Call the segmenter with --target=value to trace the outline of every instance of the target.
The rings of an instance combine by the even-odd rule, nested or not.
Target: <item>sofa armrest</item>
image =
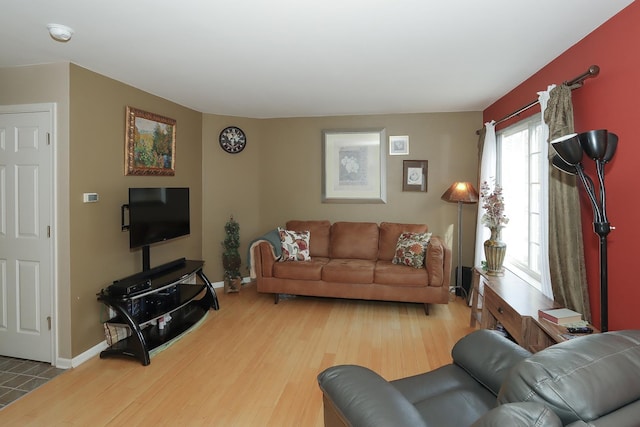
[[[426,252],[425,265],[428,275],[429,286],[444,287],[449,288],[451,277],[451,249],[447,247],[443,239],[438,236],[431,236]]]
[[[417,409],[394,387],[390,383],[368,368],[352,365],[339,365],[327,369],[318,375],[318,382],[324,396],[325,408],[325,426],[334,425],[369,427],[386,427],[390,426],[399,427],[415,427],[426,426]],[[332,418],[334,423],[328,423],[328,413]],[[342,423],[335,423],[336,419],[341,419]]]
[[[471,427],[502,427],[506,426],[513,427],[528,427],[532,426],[541,427],[562,427],[563,425],[559,417],[549,408],[541,403],[527,402],[517,402],[498,406],[486,414],[473,424]]]
[[[495,331],[486,329],[480,329],[469,334],[457,342],[452,350],[452,357],[454,362],[480,383],[493,392],[497,396],[501,386],[511,368],[523,360],[531,356],[531,353]]]
[[[278,261],[273,247],[271,243],[264,241],[262,241],[253,247],[253,254],[252,267],[255,271],[256,278],[267,277],[272,277],[273,273],[273,265]]]

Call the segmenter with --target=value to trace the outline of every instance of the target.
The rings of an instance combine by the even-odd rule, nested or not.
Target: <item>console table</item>
[[[500,323],[517,343],[531,352],[537,352],[551,345],[567,340],[566,336],[567,332],[566,328],[538,317],[538,309],[545,309],[558,308],[557,304],[534,287],[508,270],[501,276],[491,276],[476,266],[473,270],[473,290],[470,325],[474,327],[479,320],[481,328],[493,329]]]
[[[117,327],[127,326],[131,332],[130,336],[114,343],[99,354],[101,358],[117,356],[131,357],[137,359],[145,366],[150,364],[150,353],[179,337],[201,322],[210,309],[219,310],[219,305],[215,289],[202,270],[205,261],[187,260],[178,260],[117,281],[131,284],[149,282],[145,289],[129,295],[117,295],[105,288],[98,295],[98,300],[112,309],[116,315],[105,322]]]

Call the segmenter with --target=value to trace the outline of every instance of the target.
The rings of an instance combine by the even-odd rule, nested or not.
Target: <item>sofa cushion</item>
[[[543,404],[531,402],[520,402],[502,405],[493,409],[477,421],[470,427],[502,427],[506,426],[513,427],[562,427],[563,425],[559,417],[549,408]]]
[[[428,426],[468,426],[493,407],[495,403],[493,399],[490,404],[480,398],[481,396],[472,390],[463,389],[459,390],[445,392],[431,399],[415,403],[414,405]]]
[[[366,284],[373,283],[375,265],[375,261],[356,259],[332,259],[322,268],[322,280],[327,282],[344,283],[353,283]]]
[[[404,265],[416,268],[422,268],[424,265],[425,253],[427,245],[431,236],[431,233],[419,233],[403,232],[399,236],[394,257],[392,261],[393,264]]]
[[[309,231],[300,231],[286,230],[278,227],[281,243],[281,252],[282,254],[279,260],[280,262],[289,261],[306,261],[310,260],[309,247]]]
[[[376,263],[374,278],[374,282],[378,284],[404,286],[428,286],[428,280],[427,270],[423,268],[418,269],[402,265],[397,265],[389,261],[378,260]]]
[[[330,258],[335,259],[349,259],[376,260],[378,253],[378,243],[379,233],[377,223],[355,222],[336,222],[331,226],[330,245]],[[370,273],[373,275],[373,266]]]
[[[395,255],[395,251],[398,239],[401,233],[405,232],[424,233],[428,231],[427,225],[423,224],[406,224],[400,223],[382,222],[379,227],[379,238],[378,259],[382,260],[391,261]]]
[[[446,365],[429,372],[389,382],[412,403],[428,426],[468,426],[494,407],[496,402],[494,395],[458,366],[454,365]]]
[[[315,257],[309,261],[303,262],[290,262],[274,263],[273,268],[273,277],[283,279],[306,280],[314,281],[315,280],[321,280],[322,276],[322,269],[325,264],[329,262],[329,258]],[[309,286],[313,286],[312,282]]]
[[[286,229],[297,231],[309,231],[310,236],[309,243],[309,251],[311,257],[329,257],[329,247],[331,223],[327,220],[291,220],[286,223]]]

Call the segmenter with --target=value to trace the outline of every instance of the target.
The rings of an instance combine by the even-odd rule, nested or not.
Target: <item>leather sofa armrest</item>
[[[416,408],[392,385],[376,373],[367,368],[353,365],[339,365],[327,369],[318,375],[318,382],[324,396],[325,408],[325,426],[334,425],[340,425],[370,427],[418,427],[422,426],[427,427]],[[340,419],[342,423],[327,423],[327,413],[332,414],[332,419]],[[331,407],[327,408],[328,403]]]
[[[273,277],[273,266],[277,260],[273,247],[269,242],[263,242],[265,241],[259,243],[255,248],[254,246],[253,262],[255,266],[255,271],[256,277]]]
[[[426,252],[425,265],[428,275],[429,286],[444,287],[449,288],[451,277],[451,249],[447,247],[443,239],[438,236],[431,236]]]
[[[549,408],[541,403],[527,402],[520,402],[501,405],[493,409],[478,420],[470,427],[502,427],[506,426],[513,427],[528,427],[532,426],[541,427],[562,427],[563,425],[559,417]]]
[[[494,330],[480,329],[469,334],[457,342],[452,350],[453,362],[463,369],[477,381],[493,392],[497,397],[501,386],[511,368],[523,360],[531,356],[531,353]]]

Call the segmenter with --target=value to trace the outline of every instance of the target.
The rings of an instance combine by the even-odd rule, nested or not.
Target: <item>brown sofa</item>
[[[449,290],[451,271],[451,250],[440,237],[432,236],[427,247],[424,266],[419,268],[392,263],[399,237],[402,232],[420,233],[427,232],[428,228],[425,224],[414,224],[354,222],[304,221],[287,221],[286,230],[309,231],[309,248],[311,261],[278,261],[272,244],[266,241],[257,241],[251,250],[252,264],[258,292],[274,294],[276,304],[280,294],[422,303],[428,315],[428,303],[446,304],[449,299]]]

